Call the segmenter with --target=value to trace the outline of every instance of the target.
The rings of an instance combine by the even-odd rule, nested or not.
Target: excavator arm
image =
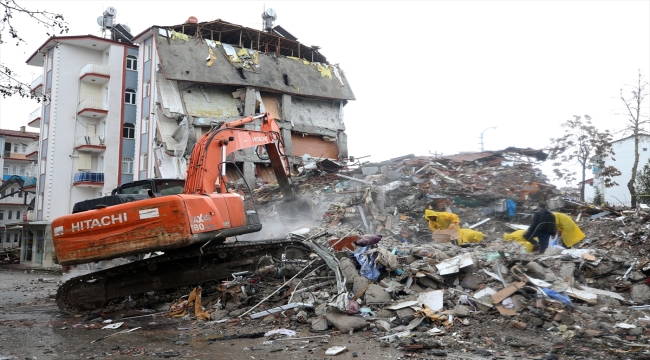
[[[291,184],[289,162],[285,154],[279,127],[270,114],[266,113],[258,116],[252,116],[224,124],[220,127],[212,129],[198,140],[193,149],[189,162],[184,190],[184,194],[211,194],[216,190],[220,193],[226,193],[226,159],[228,155],[237,150],[261,146],[265,147],[285,200],[292,200],[294,196]],[[239,127],[252,122],[256,119],[262,119],[261,130],[251,130]]]

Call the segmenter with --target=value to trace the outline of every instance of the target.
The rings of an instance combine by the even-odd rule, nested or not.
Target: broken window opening
[[[283,74],[283,79],[284,83],[286,86],[290,86],[288,76],[287,74]]]

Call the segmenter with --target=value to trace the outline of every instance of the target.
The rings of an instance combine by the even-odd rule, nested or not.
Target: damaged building
[[[135,166],[138,179],[157,177],[168,178],[184,178],[186,170],[186,158],[198,138],[216,124],[266,112],[270,113],[280,125],[287,155],[292,156],[295,165],[310,162],[309,158],[343,160],[348,157],[344,118],[344,106],[355,97],[342,70],[336,65],[330,64],[317,46],[305,46],[281,26],[267,26],[266,32],[218,20],[198,23],[192,16],[185,24],[170,26],[152,26],[134,37],[134,42],[140,44],[139,57],[139,97],[137,113],[140,126],[137,133]],[[264,155],[252,149],[239,151],[229,158],[228,173],[231,179],[239,179],[243,175],[249,185],[260,179],[270,183],[276,180]],[[259,123],[246,125],[250,129],[259,129]]]

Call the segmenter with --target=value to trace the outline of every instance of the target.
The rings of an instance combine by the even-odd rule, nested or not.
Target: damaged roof
[[[510,155],[521,156],[532,158],[538,161],[544,161],[549,157],[543,150],[539,150],[528,148],[525,149],[513,147],[509,147],[505,149],[496,151],[487,151],[475,153],[465,153],[446,156],[442,156],[441,159],[457,162],[471,162],[492,157],[502,157]]]
[[[136,43],[151,35],[155,36],[158,55],[162,64],[162,71],[166,79],[199,83],[241,87],[245,86],[254,87],[265,91],[318,98],[340,100],[356,100],[343,71],[338,65],[330,65],[318,46],[307,46],[296,41],[296,37],[280,26],[276,26],[273,33],[266,32],[218,20],[193,24],[187,23],[178,25],[149,27],[133,38]],[[245,48],[249,52],[242,57]]]

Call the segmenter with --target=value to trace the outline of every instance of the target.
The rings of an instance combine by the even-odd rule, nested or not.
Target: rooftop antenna
[[[263,28],[265,28],[263,30],[270,33],[272,32],[273,25],[273,21],[277,20],[277,15],[275,11],[271,8],[265,9],[262,15],[262,19],[264,20]]]
[[[114,7],[110,6],[103,11],[103,16],[98,17],[97,22],[101,29],[102,33],[102,37],[106,38],[106,29],[111,30],[114,26],[115,20],[115,16],[117,11]]]

